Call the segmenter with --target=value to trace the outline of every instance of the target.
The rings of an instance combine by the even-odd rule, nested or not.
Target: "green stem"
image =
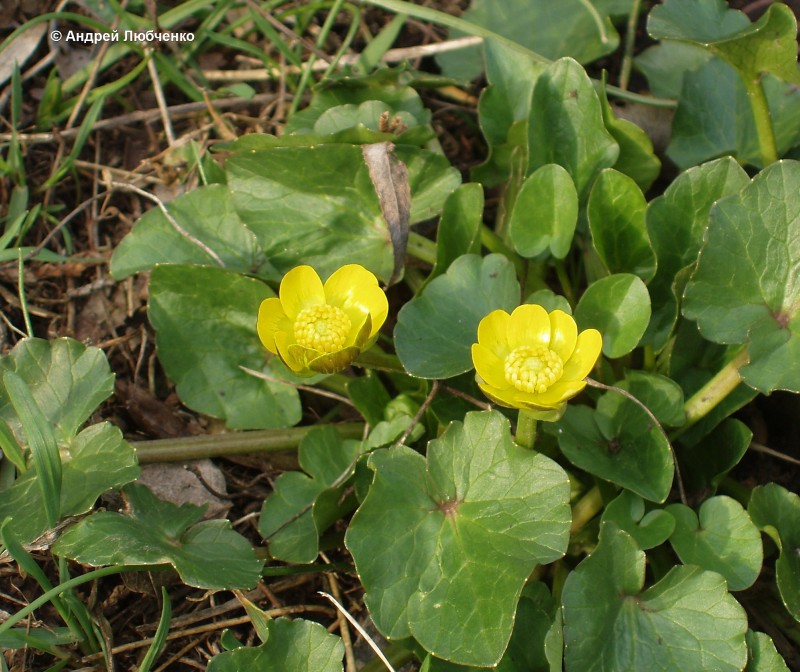
[[[603,502],[599,487],[595,485],[589,492],[576,502],[572,510],[572,516],[573,522],[569,533],[574,534],[582,530],[584,526],[602,510]]]
[[[524,409],[520,409],[518,415],[515,442],[522,447],[532,450],[535,444],[537,424],[537,420],[531,413]]]
[[[710,380],[688,400],[685,402],[684,409],[687,421],[682,430],[692,425],[705,416],[734,390],[742,382],[739,370],[750,361],[748,352],[745,348],[729,362]]]
[[[437,248],[436,243],[414,231],[410,231],[406,251],[410,255],[432,266],[435,265],[437,258]]]
[[[481,244],[491,252],[501,254],[505,256],[514,264],[518,277],[523,276],[524,266],[524,260],[510,247],[505,242],[497,233],[485,225],[481,225],[480,233],[481,237]]]
[[[563,259],[556,259],[554,262],[556,273],[563,292],[571,307],[574,307],[576,303],[575,293],[564,263]]]
[[[633,0],[626,28],[625,42],[619,82],[620,89],[627,90],[631,74],[636,31],[637,26],[641,0]]]
[[[136,442],[131,444],[136,451],[139,463],[171,462],[254,453],[270,453],[295,449],[303,437],[315,427],[312,426],[294,428],[240,432],[226,434],[206,435]],[[361,438],[363,431],[363,423],[343,423],[332,425],[345,438]]]
[[[762,168],[765,168],[778,160],[777,147],[767,99],[759,76],[752,80],[744,80],[745,87],[751,106],[754,118],[759,146]]]
[[[354,363],[355,366],[360,366],[366,368],[394,372],[405,373],[405,369],[397,356],[393,354],[382,353],[376,347],[361,353],[358,358]]]
[[[49,590],[15,614],[0,625],[0,634],[10,629],[37,609],[62,593],[84,584],[110,575],[133,571],[149,571],[169,569],[170,565],[153,565],[127,566],[107,567],[92,571],[69,580]]]

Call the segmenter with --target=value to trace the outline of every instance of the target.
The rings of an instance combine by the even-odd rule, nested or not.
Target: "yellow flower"
[[[542,306],[528,304],[517,307],[510,315],[502,310],[494,311],[481,320],[478,329],[478,343],[472,344],[472,358],[477,372],[476,381],[486,396],[500,405],[532,411],[542,420],[556,420],[563,414],[567,400],[581,392],[586,385],[585,379],[598,359],[602,346],[602,337],[596,329],[587,329],[579,334],[574,319],[563,311],[555,310],[548,314]]]
[[[261,303],[258,315],[257,330],[261,341],[268,350],[279,357],[296,374],[308,376],[318,373],[334,373],[348,367],[364,349],[372,345],[388,314],[388,302],[374,275],[360,265],[352,264],[338,268],[324,284],[311,266],[298,266],[287,273],[280,284],[279,298],[268,298]]]

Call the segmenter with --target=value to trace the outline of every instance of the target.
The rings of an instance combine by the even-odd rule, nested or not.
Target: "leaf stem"
[[[602,496],[599,488],[596,484],[592,489],[587,492],[581,499],[576,502],[572,510],[572,516],[573,520],[569,533],[574,534],[583,529],[584,526],[602,510],[603,506]]]
[[[737,387],[741,381],[739,370],[749,362],[749,353],[745,348],[730,361],[710,380],[688,400],[685,402],[684,409],[687,420],[682,429],[692,425],[705,416]]]
[[[517,423],[515,442],[522,447],[527,449],[532,450],[535,444],[537,424],[536,418],[528,411],[524,409],[519,409]]]
[[[627,23],[623,57],[621,67],[619,82],[620,89],[627,90],[630,78],[632,68],[635,39],[641,0],[632,0],[631,8]]]
[[[437,248],[436,243],[416,232],[410,231],[406,251],[410,255],[432,266],[436,263],[437,257]]]
[[[744,84],[751,106],[754,118],[760,153],[760,158],[764,168],[778,160],[777,145],[767,100],[760,76],[752,80],[744,79]]]
[[[295,449],[301,440],[314,426],[292,428],[237,432],[226,434],[206,435],[136,442],[130,443],[136,451],[139,463],[173,462],[251,453],[270,453]],[[363,423],[343,423],[332,425],[345,438],[361,438],[363,431]]]
[[[480,229],[481,240],[481,244],[493,253],[503,254],[514,264],[518,277],[523,276],[524,266],[524,260],[493,230],[483,224]]]
[[[355,366],[360,366],[364,368],[396,372],[405,373],[405,370],[397,355],[384,353],[380,352],[376,347],[361,353],[354,363]]]

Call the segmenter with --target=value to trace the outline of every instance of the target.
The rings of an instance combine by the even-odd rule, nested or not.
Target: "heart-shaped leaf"
[[[760,632],[755,632],[749,629],[746,636],[748,651],[748,663],[744,672],[789,672],[789,669],[783,659],[778,653],[773,642],[768,635]]]
[[[305,474],[293,471],[282,474],[276,479],[273,494],[266,499],[262,507],[258,531],[269,543],[270,554],[275,558],[286,562],[309,563],[315,559],[319,551],[319,535],[341,515],[341,486],[354,471],[356,458],[361,450],[361,441],[343,440],[332,426],[312,429],[301,441],[298,450],[299,463]]]
[[[446,660],[463,665],[492,666],[500,660],[508,644],[520,593],[533,567],[559,558],[566,549],[570,520],[568,483],[564,471],[546,456],[521,449],[511,440],[508,421],[498,412],[467,413],[464,424],[453,422],[443,435],[429,444],[427,459],[405,447],[377,451],[370,456],[368,465],[375,472],[369,493],[352,520],[345,539],[367,593],[365,599],[377,627],[389,638],[414,637],[425,649]]]
[[[603,338],[603,353],[610,358],[617,358],[629,353],[637,346],[648,325],[651,313],[650,298],[646,287],[641,279],[635,275],[622,273],[605,277],[591,284],[584,293],[575,310],[575,319],[581,329],[592,328],[599,330]]]
[[[698,565],[710,571],[715,571],[724,576],[731,591],[743,590],[754,583],[760,572],[763,559],[763,550],[759,532],[742,506],[737,501],[725,496],[709,498],[700,506],[699,515],[683,504],[671,504],[666,509],[676,520],[675,530],[669,541],[683,563]]]
[[[190,504],[176,505],[159,499],[145,486],[131,483],[124,490],[128,506],[127,515],[114,512],[97,512],[85,518],[67,530],[53,546],[53,553],[93,566],[170,564],[176,569],[184,583],[196,587],[221,590],[252,588],[259,579],[263,561],[257,559],[249,542],[231,528],[228,520],[199,521],[204,509]]]
[[[732,344],[747,343],[751,362],[740,371],[747,384],[762,392],[784,389],[800,392],[800,285],[796,278],[800,257],[800,237],[794,234],[800,224],[800,162],[786,161],[774,164],[760,173],[739,193],[722,200],[714,207],[696,272],[687,286],[683,309],[685,317],[696,320],[702,336],[716,343]],[[732,268],[730,259],[739,260]]]
[[[155,329],[159,358],[166,372],[175,383],[181,400],[189,407],[208,415],[225,419],[228,427],[240,429],[287,427],[299,422],[301,413],[297,391],[291,386],[254,377],[241,369],[243,367],[272,374],[267,365],[267,354],[256,334],[256,318],[261,301],[275,294],[263,282],[210,266],[156,266],[151,275],[149,311],[150,319]]]
[[[612,523],[632,537],[638,547],[643,550],[657,547],[666,541],[675,530],[675,518],[663,509],[653,509],[645,514],[645,504],[642,498],[630,491],[624,489],[618,496],[607,505],[603,513],[601,521]]]
[[[278,618],[267,623],[268,639],[258,647],[250,648],[240,648],[217,655],[208,663],[207,672],[251,672],[255,670],[268,670],[272,672],[342,672],[343,666],[344,646],[340,638],[327,632],[323,625],[302,619],[293,620]]]
[[[656,585],[644,590],[645,556],[628,534],[609,524],[603,524],[601,531],[600,542],[593,553],[567,577],[562,594],[565,646],[565,665],[568,672],[618,672],[622,670],[649,670],[666,672],[713,669],[719,672],[738,672],[745,666],[747,655],[745,640],[747,620],[744,610],[727,592],[725,581],[720,575],[695,567],[679,566],[672,569]]]
[[[446,271],[450,264],[461,255],[480,252],[480,234],[483,212],[484,199],[482,186],[475,182],[462,185],[450,194],[445,202],[437,231],[437,258],[431,273],[426,280],[426,284]]]
[[[483,258],[476,255],[463,255],[452,263],[445,274],[434,279],[419,296],[408,302],[399,312],[394,334],[397,353],[407,372],[414,376],[425,378],[447,378],[466,372],[473,367],[470,350],[477,339],[477,330],[480,320],[495,309],[503,309],[509,312],[519,304],[519,287],[513,266],[506,257],[498,254],[491,254]]]
[[[780,556],[776,564],[776,577],[778,588],[785,606],[796,620],[800,621],[800,555],[796,552],[800,545],[800,497],[777,484],[771,483],[764,486],[758,486],[753,490],[748,507],[748,512],[752,520],[758,528],[770,536],[780,549]]]

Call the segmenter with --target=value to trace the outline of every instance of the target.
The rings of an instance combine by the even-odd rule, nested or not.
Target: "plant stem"
[[[410,231],[406,251],[410,255],[432,266],[436,263],[437,257],[437,248],[436,243],[414,231]]]
[[[520,409],[518,415],[515,442],[522,447],[531,450],[533,449],[535,442],[537,425],[537,421],[534,416],[524,409]]]
[[[572,284],[566,269],[563,259],[555,259],[554,262],[556,273],[558,279],[565,297],[569,303],[571,307],[575,307],[576,303],[576,299]]]
[[[572,515],[573,521],[569,533],[574,534],[581,530],[584,526],[602,510],[603,502],[599,487],[595,485],[592,489],[576,502],[572,510]]]
[[[514,264],[518,277],[523,276],[524,266],[524,260],[510,247],[506,243],[496,232],[485,225],[481,225],[480,233],[481,237],[481,244],[493,253],[503,254]]]
[[[382,353],[376,347],[361,353],[354,363],[355,366],[360,366],[364,368],[381,370],[395,372],[405,373],[405,369],[397,356],[393,354]]]
[[[136,442],[131,443],[135,450],[140,464],[159,462],[173,462],[251,453],[270,453],[295,449],[303,437],[315,427],[312,426],[283,429],[263,430],[211,435],[206,435]],[[343,438],[361,438],[363,431],[363,423],[343,423],[333,425]]]
[[[777,147],[771,118],[767,100],[760,77],[757,75],[755,79],[751,80],[744,79],[744,84],[751,106],[754,118],[759,146],[762,169],[778,160]]]
[[[641,0],[633,0],[626,28],[625,42],[619,82],[620,89],[627,90],[631,73],[636,31],[637,26]]]
[[[739,370],[750,361],[748,352],[745,348],[730,361],[710,380],[687,401],[684,406],[687,420],[685,425],[681,429],[687,428],[705,416],[737,387],[741,381]]]

